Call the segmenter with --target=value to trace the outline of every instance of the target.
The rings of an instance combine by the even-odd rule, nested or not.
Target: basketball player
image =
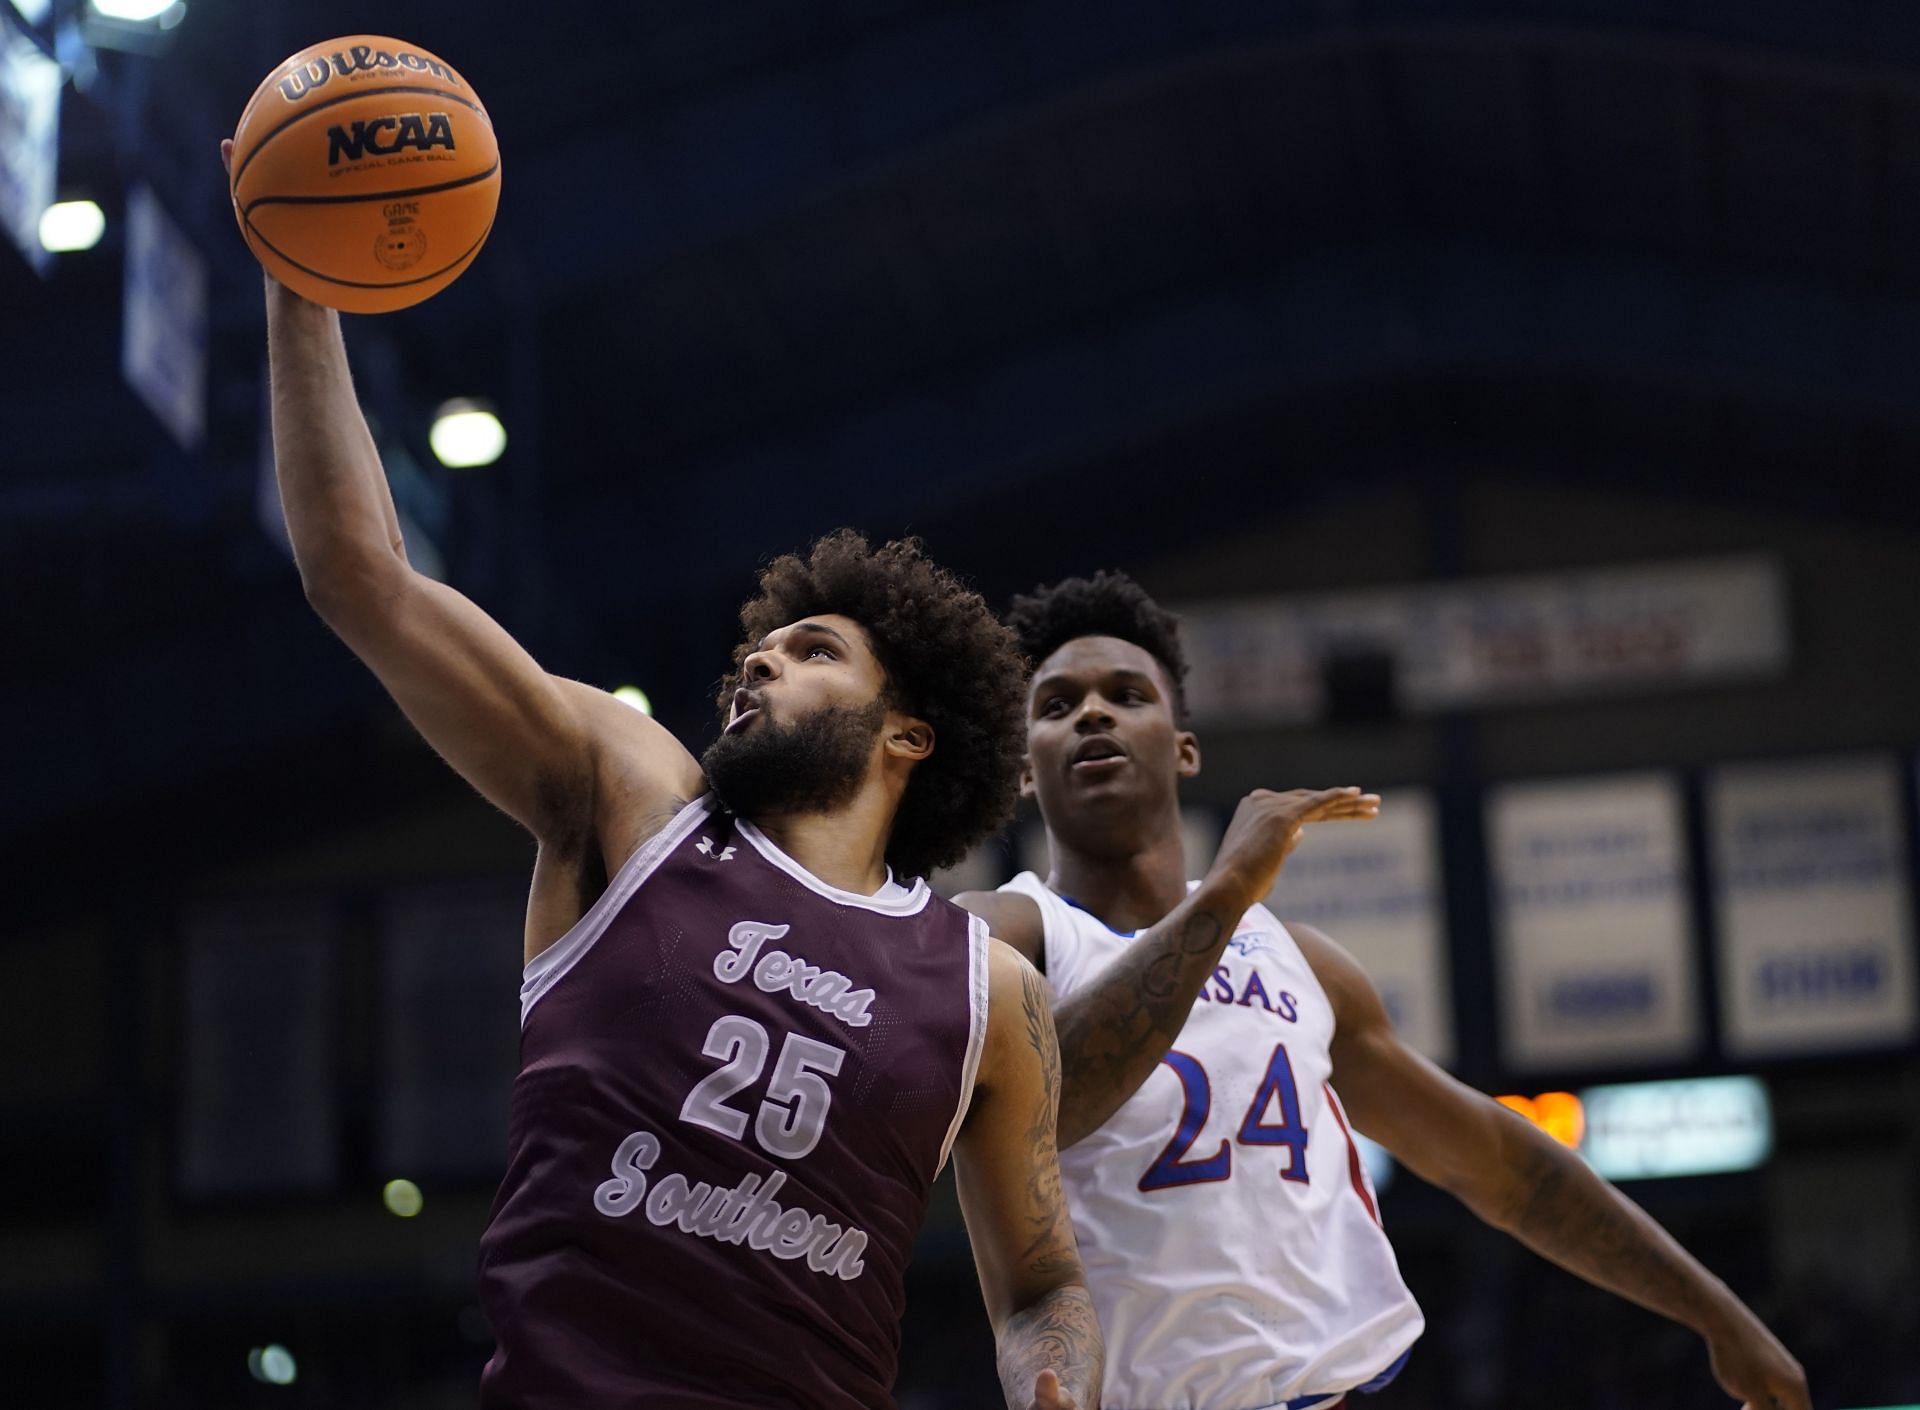
[[[1036,670],[1028,695],[1026,792],[1037,798],[1049,838],[1052,871],[957,899],[1042,967],[1055,995],[1064,1076],[1059,1131],[1068,1197],[1108,1346],[1105,1403],[1128,1410],[1318,1410],[1384,1384],[1403,1364],[1424,1320],[1401,1279],[1349,1128],[1370,1134],[1419,1175],[1459,1196],[1478,1216],[1585,1279],[1693,1328],[1706,1340],[1721,1387],[1756,1410],[1808,1410],[1802,1369],[1753,1314],[1642,1211],[1536,1127],[1450,1077],[1398,1040],[1374,986],[1349,953],[1311,926],[1281,923],[1261,904],[1306,822],[1369,816],[1378,802],[1353,790],[1251,794],[1240,804],[1206,878],[1190,884],[1183,866],[1176,785],[1200,771],[1199,743],[1184,727],[1184,663],[1175,620],[1125,576],[1105,572],[1018,598],[1010,617]]]
[[[1061,1193],[1053,1134],[1060,1068],[1044,987],[1030,965],[920,879],[1001,823],[1016,794],[1024,662],[983,602],[905,541],[877,549],[845,530],[763,571],[720,702],[724,731],[698,762],[665,728],[595,688],[548,674],[472,601],[410,568],[379,458],[356,403],[337,315],[267,281],[274,449],[284,511],[308,599],[453,767],[538,839],[525,931],[521,1072],[513,1090],[508,1169],[481,1244],[481,1298],[499,1345],[482,1378],[481,1405],[493,1407],[867,1410],[892,1403],[906,1262],[936,1173],[952,1151],[1009,1407],[1095,1406],[1102,1345]]]

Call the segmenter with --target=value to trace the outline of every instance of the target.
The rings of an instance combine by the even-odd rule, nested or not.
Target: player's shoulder
[[[1385,1008],[1370,977],[1352,953],[1316,926],[1301,921],[1287,921],[1282,924],[1333,1006],[1338,1024],[1343,1028],[1369,1027],[1385,1019]]]
[[[663,723],[601,688],[561,676],[550,676],[588,739],[595,768],[595,791],[604,796],[615,790],[631,795],[645,807],[666,799],[689,799],[707,791],[707,779],[694,755]]]
[[[1030,960],[1005,942],[992,937],[987,948],[988,1003],[982,1083],[990,1088],[1009,1072],[1023,1070],[1032,1059],[1032,1052],[1051,1050],[1055,1043],[1051,1006],[1045,981]]]
[[[993,891],[971,891],[959,893],[952,902],[984,921],[993,938],[1025,960],[1034,961],[1041,955],[1044,938],[1044,919],[1036,898],[1022,891],[1003,889]]]

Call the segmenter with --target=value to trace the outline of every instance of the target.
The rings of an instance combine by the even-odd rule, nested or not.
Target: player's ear
[[[921,719],[896,713],[889,713],[886,729],[885,749],[890,756],[912,762],[919,762],[930,756],[934,748],[934,733],[931,726]]]
[[[1200,774],[1202,761],[1200,747],[1196,736],[1193,732],[1182,730],[1176,737],[1177,775],[1182,778],[1191,778]]]
[[[1028,799],[1035,796],[1034,775],[1030,755],[1023,755],[1019,773],[1019,794],[1021,798]]]

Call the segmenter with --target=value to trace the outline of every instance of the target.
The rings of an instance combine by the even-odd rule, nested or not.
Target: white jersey
[[[1060,1154],[1063,1180],[1093,1299],[1106,1337],[1105,1410],[1301,1410],[1335,1403],[1343,1392],[1375,1386],[1399,1366],[1425,1325],[1378,1219],[1376,1199],[1330,1081],[1333,1016],[1327,996],[1291,936],[1264,905],[1244,915],[1174,1046],[1142,1086],[1097,1132]],[[1058,1000],[1087,984],[1132,941],[1047,888],[1029,871],[1000,889],[1033,897],[1044,919],[1044,972]]]

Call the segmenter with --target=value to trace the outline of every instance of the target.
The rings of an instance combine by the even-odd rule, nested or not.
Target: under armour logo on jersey
[[[735,855],[736,849],[733,845],[727,845],[721,848],[716,852],[713,842],[709,837],[702,835],[696,849],[701,853],[721,862],[729,860]]]

